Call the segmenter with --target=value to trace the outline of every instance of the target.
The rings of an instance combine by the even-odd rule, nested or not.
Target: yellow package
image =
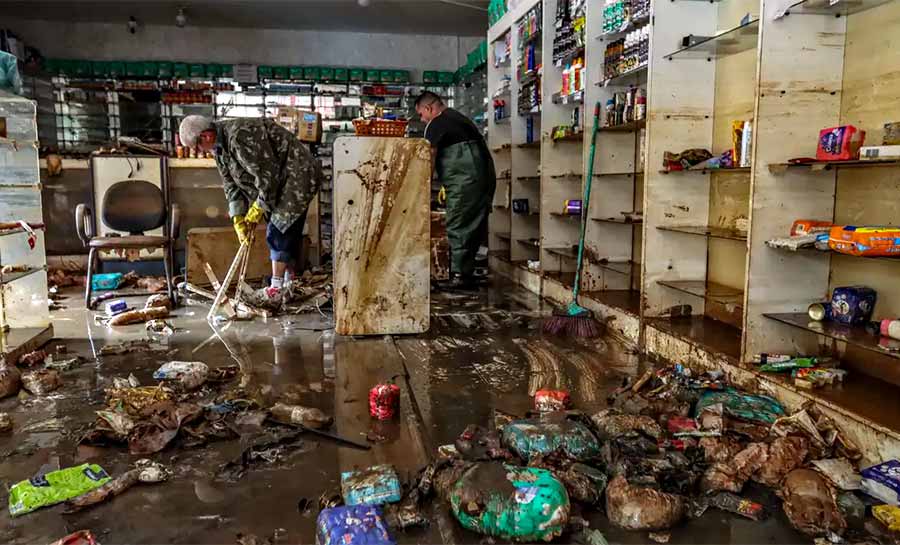
[[[732,129],[731,133],[732,137],[732,157],[734,166],[736,167],[741,164],[741,151],[743,136],[744,120],[733,120],[731,125]]]
[[[900,531],[900,507],[889,505],[880,505],[876,506],[873,506],[872,511],[874,516],[892,531]]]

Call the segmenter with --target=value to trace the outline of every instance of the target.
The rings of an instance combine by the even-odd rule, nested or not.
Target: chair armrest
[[[78,204],[75,210],[75,224],[77,235],[84,245],[87,246],[90,240],[95,236],[94,231],[93,218],[91,209],[87,205],[83,204]]]
[[[169,235],[172,240],[177,240],[180,236],[180,226],[181,222],[180,213],[180,207],[176,204],[172,204],[170,211],[170,224]]]

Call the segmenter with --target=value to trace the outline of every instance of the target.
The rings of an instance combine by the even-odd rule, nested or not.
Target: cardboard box
[[[881,146],[862,146],[860,149],[860,160],[877,160],[900,159],[900,145],[885,145]]]
[[[321,114],[316,112],[299,111],[297,134],[301,141],[311,143],[317,143],[321,142],[323,129],[322,124]]]

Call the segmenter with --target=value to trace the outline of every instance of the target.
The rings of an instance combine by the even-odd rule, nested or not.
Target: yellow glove
[[[233,216],[233,225],[239,241],[242,245],[249,240],[249,236],[253,229],[247,222],[244,215]]]
[[[261,207],[259,206],[258,202],[254,202],[250,207],[245,217],[245,222],[254,226],[264,219],[265,217],[265,213]]]
[[[441,186],[441,187],[438,194],[438,203],[442,205],[446,204],[446,200],[447,198],[446,194],[446,190],[444,186]]]

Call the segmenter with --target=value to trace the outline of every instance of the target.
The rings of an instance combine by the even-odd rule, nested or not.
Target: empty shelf
[[[540,180],[540,176],[521,176],[516,179],[520,182],[539,182]]]
[[[36,272],[44,270],[44,268],[40,267],[33,267],[35,268],[30,268],[24,271],[13,272],[0,274],[0,285],[5,285],[20,279],[28,276]]]
[[[644,128],[646,125],[646,120],[638,120],[632,122],[616,125],[602,127],[597,130],[600,132],[633,132],[640,129]]]
[[[542,144],[539,141],[535,142],[529,142],[517,144],[516,147],[522,149],[539,149],[541,145]]]
[[[796,14],[799,15],[828,15],[837,16],[841,15],[845,16],[867,10],[885,4],[891,0],[802,0],[792,4],[781,13],[776,14],[775,19],[779,18],[784,15]]]
[[[773,314],[764,314],[765,317],[800,329],[826,337],[845,342],[856,347],[896,359],[900,359],[900,341],[888,338],[870,334],[861,326],[851,326],[833,322],[820,322],[811,320],[806,313],[777,313]]]
[[[884,159],[880,160],[859,160],[837,161],[815,161],[803,163],[773,163],[768,165],[770,172],[774,174],[780,174],[790,168],[804,169],[808,169],[812,171],[818,171],[848,168],[896,167],[900,165],[900,160],[892,159]]]
[[[723,285],[712,282],[698,281],[671,281],[659,280],[657,284],[685,293],[718,303],[725,305],[734,305],[740,308],[743,308],[743,291]]]
[[[577,259],[577,247],[545,247],[544,249],[549,253],[565,258],[573,259]]]
[[[536,248],[540,248],[540,242],[536,239],[517,239],[517,243],[518,242],[524,245]]]
[[[723,239],[743,241],[747,241],[747,233],[731,229],[711,226],[656,226],[660,230],[709,237]]]
[[[749,50],[756,47],[759,30],[759,18],[748,22],[687,47],[682,48],[664,57],[668,60],[683,59],[709,59],[723,57]]]
[[[665,170],[665,169],[658,171],[662,174],[700,173],[702,174],[717,173],[738,173],[742,172],[749,173],[752,169],[749,167],[736,167],[732,168],[709,168],[697,169],[675,170]]]
[[[630,220],[626,218],[614,218],[591,218],[591,220],[603,223],[626,224],[630,225],[641,224],[644,222],[640,219],[636,220]]]

